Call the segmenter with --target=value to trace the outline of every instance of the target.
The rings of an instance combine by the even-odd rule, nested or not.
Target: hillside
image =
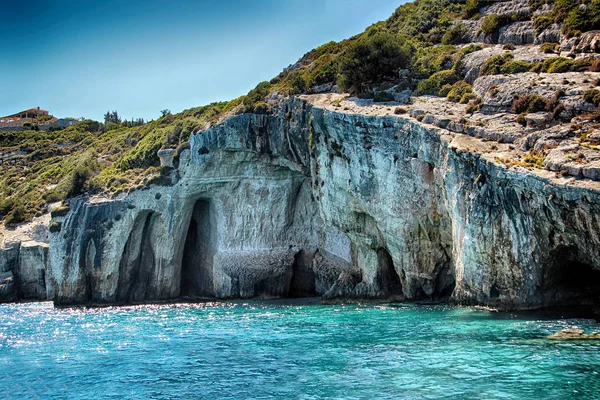
[[[367,102],[388,102],[388,111],[409,115],[424,123],[433,124],[457,133],[481,138],[488,143],[496,161],[507,166],[554,171],[561,176],[600,180],[600,131],[596,131],[600,93],[596,87],[600,83],[599,34],[592,30],[600,28],[600,1],[558,1],[456,2],[448,0],[423,0],[400,6],[388,20],[374,24],[362,33],[339,43],[331,42],[312,50],[269,82],[263,82],[242,98],[187,110],[173,115],[169,114],[143,126],[105,125],[86,120],[62,131],[0,133],[0,217],[7,226],[47,213],[49,205],[84,193],[114,196],[160,182],[170,168],[161,168],[157,152],[161,148],[177,149],[176,161],[181,150],[187,148],[190,135],[239,113],[269,114],[282,98],[294,95],[328,92],[343,92],[348,94],[336,99],[333,106],[342,109],[350,107],[345,96],[357,96]]]

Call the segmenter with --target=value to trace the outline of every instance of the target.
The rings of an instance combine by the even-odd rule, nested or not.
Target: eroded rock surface
[[[58,304],[105,303],[131,303],[182,298],[262,298],[321,295],[328,300],[369,299],[440,300],[518,308],[589,302],[598,294],[589,282],[596,282],[600,271],[599,196],[596,187],[555,177],[552,172],[509,168],[497,162],[487,141],[449,130],[452,121],[418,120],[412,114],[394,115],[392,108],[349,99],[335,102],[342,95],[328,94],[285,100],[274,106],[274,115],[238,115],[191,137],[190,148],[181,153],[178,166],[163,179],[167,184],[131,192],[116,199],[73,199],[68,213],[53,220],[61,229],[52,233],[45,278],[47,296]],[[42,286],[32,286],[37,276],[29,274],[33,294]],[[495,151],[510,151],[506,145]]]
[[[36,217],[32,222],[21,224],[9,230],[5,228],[0,229],[0,302],[10,302],[18,300],[47,300],[46,273],[49,267],[49,234],[48,227],[50,219],[50,214],[40,217]]]

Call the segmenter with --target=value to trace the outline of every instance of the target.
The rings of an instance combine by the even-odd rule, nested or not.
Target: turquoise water
[[[118,398],[285,399],[545,399],[600,398],[600,343],[580,342],[553,342],[542,339],[548,334],[575,325],[590,331],[600,329],[593,320],[577,319],[566,320],[525,318],[473,309],[438,306],[357,306],[287,305],[283,303],[253,303],[189,304],[93,309],[54,309],[50,303],[0,305],[0,398],[114,399]]]

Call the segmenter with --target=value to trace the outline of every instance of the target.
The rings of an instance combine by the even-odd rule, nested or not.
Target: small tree
[[[164,117],[168,115],[171,115],[171,110],[167,109],[164,109],[160,111],[161,113],[161,117]]]
[[[341,58],[339,65],[339,74],[338,85],[344,90],[356,91],[362,93],[368,91],[371,84],[378,83],[391,79],[397,78],[399,69],[406,68],[410,65],[411,55],[411,50],[400,36],[385,31],[381,31],[361,39],[350,45]]]
[[[108,111],[106,112],[108,113],[104,114],[104,118],[105,124],[108,124],[110,122],[112,122],[116,124],[120,124],[121,122],[121,118],[116,110],[114,111]]]
[[[271,84],[265,81],[260,83],[245,96],[243,100],[243,104],[246,112],[250,112],[250,113],[254,112],[254,105],[259,102],[264,102],[265,98],[269,93],[271,89]]]

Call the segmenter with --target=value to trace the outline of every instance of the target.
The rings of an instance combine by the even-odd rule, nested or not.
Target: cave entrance
[[[440,269],[436,277],[435,284],[435,290],[433,295],[434,299],[439,300],[445,301],[449,299],[455,290],[456,282],[454,271],[450,262],[446,262]]]
[[[130,303],[133,302],[140,302],[148,299],[151,295],[150,291],[153,285],[152,278],[155,274],[154,272],[155,264],[155,255],[153,241],[153,231],[158,215],[151,212],[142,212],[136,219],[124,248],[119,267],[119,275],[117,291],[117,301]],[[96,251],[95,241],[91,240],[86,251],[86,261],[91,269],[94,262]]]
[[[378,248],[377,253],[378,266],[377,273],[377,281],[380,288],[387,297],[398,297],[403,295],[402,284],[399,276],[394,267],[394,264],[391,256],[387,250],[383,248]]]
[[[214,297],[215,294],[213,284],[213,260],[216,249],[216,223],[211,204],[208,200],[201,199],[196,202],[193,209],[185,241],[182,263],[180,290],[180,295],[184,297]]]
[[[310,254],[304,250],[300,250],[295,256],[293,267],[293,274],[290,282],[289,297],[295,298],[304,297],[311,297],[316,296],[316,288],[315,275],[312,266],[312,254]]]
[[[587,305],[600,306],[600,270],[595,269],[590,265],[582,261],[579,256],[577,248],[573,247],[560,247],[551,254],[552,265],[544,271],[542,288],[547,305],[556,306],[580,306]]]

